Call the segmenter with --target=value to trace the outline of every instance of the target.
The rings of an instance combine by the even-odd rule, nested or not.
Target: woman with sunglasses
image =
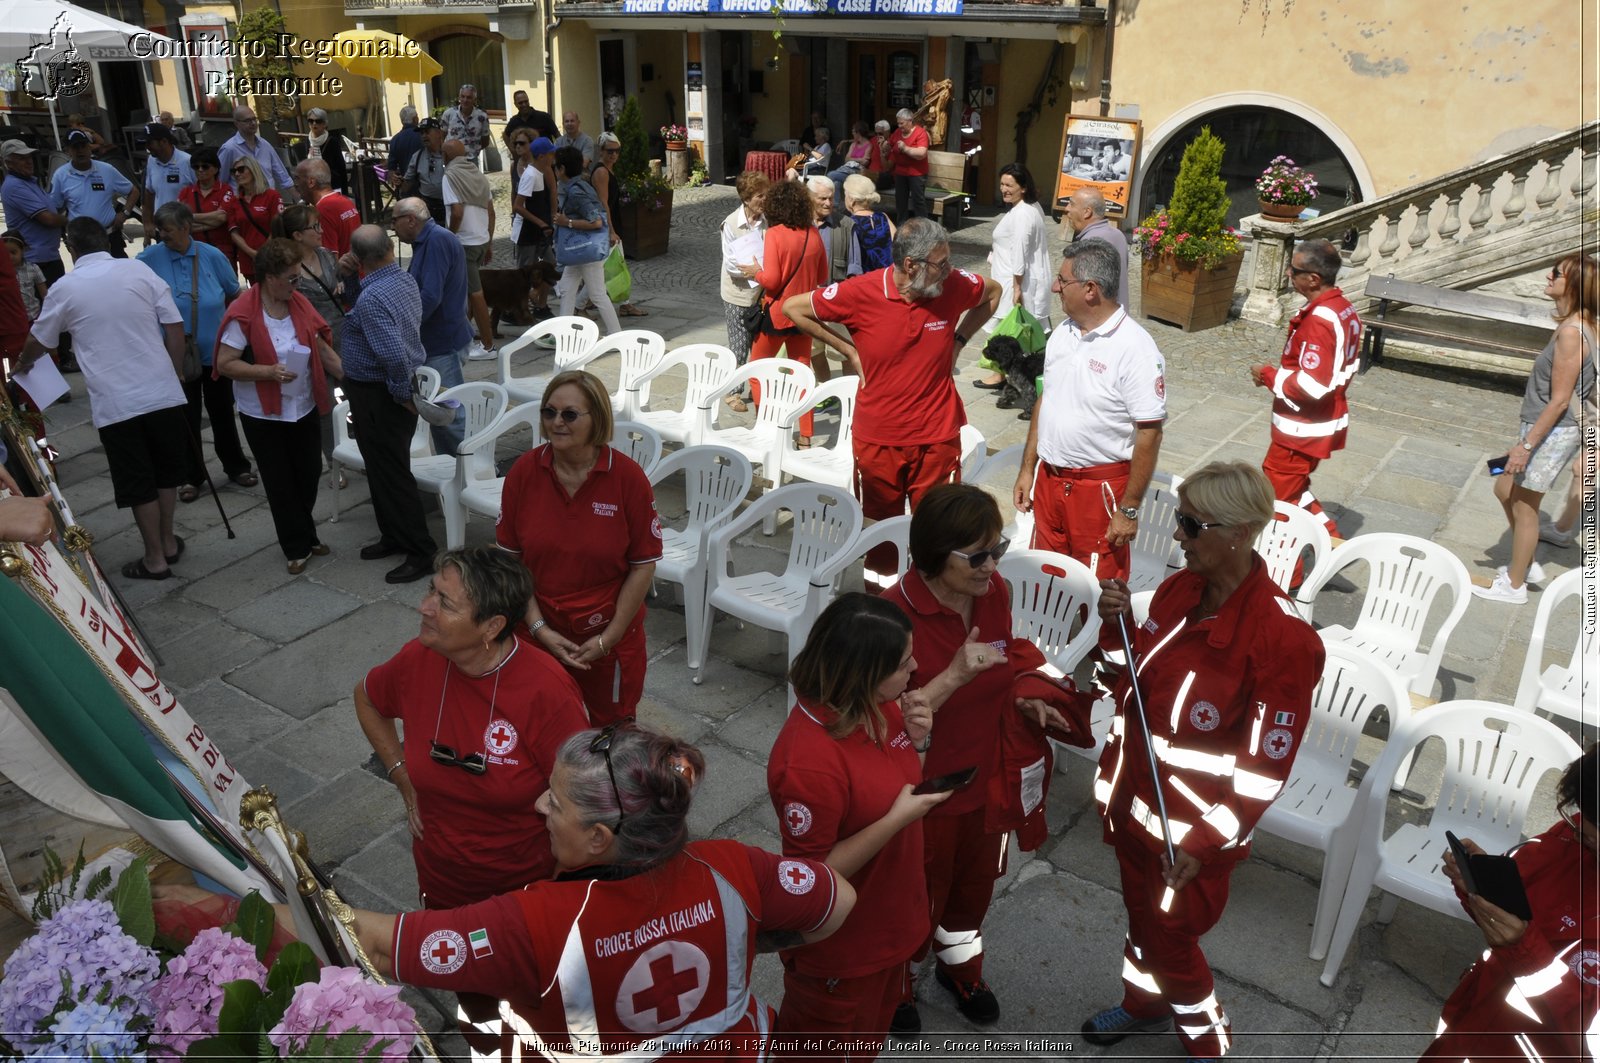
[[[1575,253],[1564,258],[1549,274],[1545,293],[1555,304],[1553,317],[1559,322],[1549,342],[1535,361],[1526,386],[1520,412],[1518,437],[1509,447],[1504,472],[1494,478],[1493,492],[1503,509],[1512,533],[1509,565],[1500,567],[1490,587],[1472,586],[1472,593],[1479,598],[1511,604],[1527,603],[1527,584],[1543,582],[1546,574],[1534,558],[1540,536],[1540,511],[1543,497],[1570,466],[1580,444],[1582,431],[1573,412],[1574,399],[1593,399],[1596,380],[1596,331],[1600,305],[1600,266],[1591,256]]]
[[[556,878],[465,907],[394,914],[355,911],[355,934],[380,973],[412,985],[503,998],[519,1019],[517,1035],[532,1043],[529,1052],[548,1058],[621,1058],[644,1060],[681,1055],[703,1060],[765,1059],[774,1012],[751,992],[751,969],[757,951],[822,940],[837,930],[853,909],[855,891],[821,861],[782,857],[732,840],[689,841],[688,816],[706,760],[695,746],[630,725],[574,733],[557,750],[548,788],[537,801],[557,865]],[[209,896],[194,886],[161,886],[157,898],[198,904]]]
[[[1093,783],[1106,841],[1116,852],[1128,921],[1121,1002],[1095,1013],[1081,1026],[1090,1044],[1112,1045],[1132,1033],[1167,1029],[1175,1018],[1179,1037],[1192,1060],[1224,1056],[1232,1040],[1231,1025],[1215,994],[1212,973],[1198,940],[1222,917],[1233,869],[1248,855],[1254,825],[1285,784],[1307,725],[1326,656],[1320,639],[1271,577],[1252,543],[1274,515],[1273,489],[1254,464],[1217,462],[1186,477],[1180,486],[1175,535],[1187,567],[1165,580],[1155,592],[1146,623],[1133,624],[1128,587],[1121,579],[1100,582],[1101,648],[1122,651],[1122,629],[1131,637],[1144,723],[1125,668],[1112,687],[1116,710]],[[1147,724],[1160,775],[1153,779],[1144,735]]]
[[[652,486],[638,463],[610,445],[614,421],[609,395],[600,379],[584,370],[560,372],[548,383],[540,407],[540,432],[546,442],[519,457],[506,478],[496,536],[500,546],[518,557],[532,575],[533,593],[525,603],[527,623],[534,640],[569,670],[581,688],[591,721],[603,724],[635,715],[643,690],[646,662],[644,600],[663,549]]]
[[[789,672],[797,698],[768,759],[767,778],[771,800],[780,820],[785,856],[823,860],[856,888],[858,905],[838,936],[825,943],[784,951],[784,997],[778,1018],[779,1054],[812,1054],[798,1051],[805,1041],[828,1035],[865,1044],[861,1049],[833,1056],[867,1060],[877,1056],[895,1010],[908,991],[908,961],[927,939],[929,926],[923,870],[923,817],[951,793],[915,795],[934,718],[927,702],[905,690],[915,669],[911,622],[892,603],[861,593],[848,593],[833,601],[820,615]]]
[[[964,1016],[976,1023],[991,1024],[999,1018],[999,1004],[983,978],[982,924],[990,903],[994,881],[1003,872],[1006,832],[987,830],[989,783],[1000,767],[1001,712],[1028,711],[1038,723],[1066,727],[1059,714],[1032,700],[1020,704],[1012,695],[1016,675],[1006,652],[1012,637],[1011,599],[997,566],[1010,543],[1001,536],[1003,521],[994,497],[977,486],[959,483],[936,486],[923,497],[913,514],[909,535],[912,569],[882,594],[909,618],[917,651],[910,683],[936,714],[922,775],[930,779],[976,766],[973,782],[931,811],[922,825],[925,881],[932,919],[931,932],[918,949],[918,959],[931,947],[936,958],[936,978]],[[908,991],[894,1017],[895,1032],[921,1029],[914,998]]]
[[[601,132],[597,140],[597,157],[589,172],[589,179],[604,206],[613,247],[621,243],[621,237],[616,222],[621,206],[622,184],[615,174],[615,167],[621,153],[621,142],[614,132]],[[615,307],[618,316],[646,316],[647,312],[630,302],[624,302]]]
[[[247,281],[255,277],[254,261],[257,251],[272,237],[272,224],[282,209],[281,199],[276,189],[272,188],[258,162],[250,155],[239,155],[233,162],[230,176],[235,190],[235,196],[229,207],[229,228],[238,256],[239,268]]]
[[[305,137],[296,141],[292,149],[296,163],[309,159],[320,159],[328,165],[330,177],[330,187],[341,194],[345,193],[348,183],[346,156],[349,146],[341,133],[329,129],[328,113],[323,108],[317,107],[305,112],[309,131]]]
[[[300,203],[286,207],[273,224],[274,233],[291,240],[299,247],[302,256],[295,288],[322,317],[330,329],[330,343],[335,353],[340,352],[347,307],[353,304],[359,292],[359,274],[341,272],[338,255],[322,245],[322,220],[313,204]],[[321,417],[321,444],[324,461],[330,470],[333,466],[334,431],[331,412]],[[338,475],[337,488],[348,486],[343,472]]]
[[[1600,996],[1594,991],[1600,968],[1600,894],[1595,887],[1600,865],[1600,745],[1595,745],[1568,766],[1557,785],[1558,823],[1513,851],[1533,917],[1525,921],[1476,894],[1468,894],[1453,852],[1443,852],[1444,867],[1466,912],[1482,933],[1487,949],[1463,977],[1444,1005],[1437,1038],[1422,1055],[1420,1060],[1516,1059],[1559,1060],[1595,1058],[1593,1035],[1600,1012]],[[1472,839],[1463,839],[1463,846],[1474,856],[1483,851]]]
[[[221,179],[217,148],[202,146],[194,149],[191,155],[191,166],[195,175],[195,182],[180,189],[178,198],[193,214],[192,228],[195,238],[216,248],[224,253],[230,265],[236,268],[238,252],[232,238],[230,226],[231,208],[235,198],[232,187]]]

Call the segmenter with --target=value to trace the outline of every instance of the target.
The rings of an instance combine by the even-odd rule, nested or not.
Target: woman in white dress
[[[1047,331],[1050,326],[1049,300],[1053,274],[1047,246],[1048,240],[1043,209],[1039,206],[1036,183],[1026,167],[1014,163],[1001,168],[998,189],[1008,212],[995,226],[989,259],[991,276],[1001,287],[1002,297],[996,313],[984,326],[985,332],[991,332],[1018,303],[1039,320]],[[1005,377],[985,360],[979,364],[991,371],[987,377],[976,382],[977,388],[1000,391]]]

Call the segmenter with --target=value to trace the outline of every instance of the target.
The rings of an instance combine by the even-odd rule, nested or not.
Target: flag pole
[[[1172,841],[1170,823],[1165,804],[1158,763],[1152,743],[1145,705],[1137,675],[1136,661],[1126,620],[1126,614],[1119,612],[1117,617],[1119,630],[1126,661],[1127,675],[1135,704],[1148,762],[1169,867],[1176,867],[1176,856]]]

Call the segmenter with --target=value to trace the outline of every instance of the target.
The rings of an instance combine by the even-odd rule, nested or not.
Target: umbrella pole
[[[62,144],[57,119],[58,117],[54,105],[54,99],[50,98],[47,102],[53,132],[55,140],[55,147],[58,152],[62,149]]]

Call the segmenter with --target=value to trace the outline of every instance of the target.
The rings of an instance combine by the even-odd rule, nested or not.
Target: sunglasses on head
[[[484,752],[476,752],[460,758],[453,747],[435,741],[431,742],[430,755],[432,760],[446,766],[458,767],[475,776],[484,776],[487,772],[487,764]]]
[[[1204,522],[1191,515],[1179,512],[1175,512],[1174,516],[1178,527],[1182,530],[1186,538],[1194,539],[1198,537],[1203,530],[1211,528],[1227,526],[1221,522]]]
[[[990,560],[998,561],[1004,556],[1010,546],[1010,540],[1002,537],[996,545],[986,550],[975,552],[970,554],[955,550],[949,551],[952,555],[962,558],[968,562],[971,568],[976,569],[980,568]]]
[[[610,752],[615,735],[620,728],[633,723],[635,718],[629,716],[607,725],[599,731],[589,745],[589,753],[601,753],[604,758],[608,775],[618,807],[618,818],[612,833],[618,832],[625,819],[625,814],[619,788],[617,784]]]
[[[549,406],[545,406],[540,409],[541,418],[545,421],[552,421],[558,418],[565,423],[570,425],[581,417],[588,416],[587,412],[570,409],[557,410]]]

